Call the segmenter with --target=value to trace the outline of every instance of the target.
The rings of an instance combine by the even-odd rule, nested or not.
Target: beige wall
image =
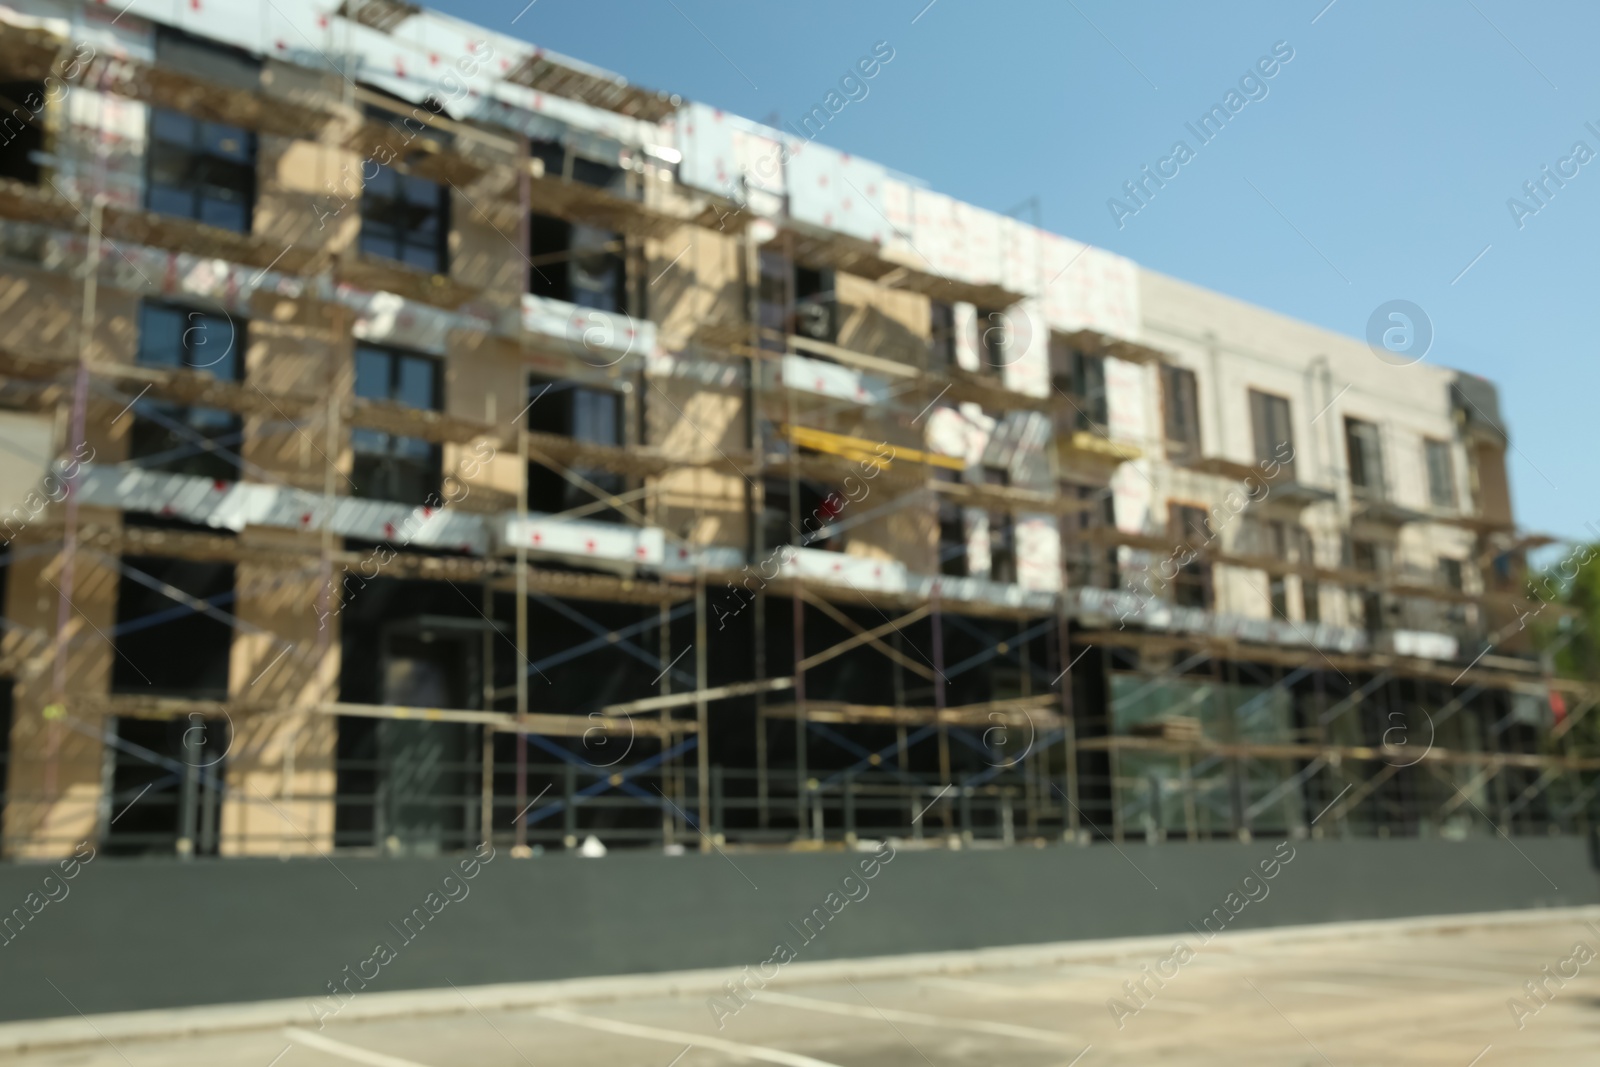
[[[1431,512],[1423,441],[1430,438],[1453,442],[1458,502],[1470,510],[1468,453],[1451,407],[1450,388],[1454,372],[1426,361],[1400,368],[1377,358],[1363,341],[1333,333],[1151,271],[1141,271],[1142,307],[1147,343],[1164,351],[1174,363],[1192,369],[1197,376],[1203,453],[1250,465],[1255,457],[1248,393],[1253,389],[1286,397],[1290,403],[1298,481],[1337,492],[1338,500],[1302,508],[1268,500],[1246,513],[1301,522],[1313,535],[1322,565],[1337,565],[1342,536],[1352,529],[1344,427],[1346,417],[1374,422],[1380,427],[1385,477],[1391,501],[1422,512]],[[1393,545],[1395,563],[1420,575],[1436,573],[1439,558],[1470,560],[1474,553],[1474,535],[1454,525],[1425,523],[1359,528],[1354,533]],[[1169,501],[1218,504],[1239,482],[1158,463],[1147,465],[1153,482],[1150,532],[1162,533]],[[1272,617],[1264,573],[1231,569],[1218,572],[1216,610],[1252,617]],[[1158,374],[1152,366],[1146,374],[1148,450],[1160,454],[1161,398]],[[1323,588],[1322,621],[1359,626],[1356,605]]]
[[[94,838],[101,803],[103,698],[110,684],[114,651],[106,636],[114,626],[118,578],[115,569],[98,554],[84,550],[76,556],[66,627],[57,630],[63,580],[60,552],[27,553],[29,548],[49,544],[42,534],[29,532],[12,543],[17,556],[7,576],[6,617],[11,624],[4,641],[7,652],[27,652],[15,668],[8,797],[4,815],[8,856],[34,858],[67,855],[79,841]],[[117,515],[85,508],[80,517],[86,529],[95,525],[116,527]],[[65,643],[64,689],[57,689],[55,666],[57,634]],[[65,714],[47,720],[46,706],[64,709]]]
[[[272,530],[246,529],[240,539],[250,546],[302,553],[269,563],[240,563],[236,568],[237,616],[230,668],[230,695],[241,710],[230,715],[233,731],[225,772],[229,793],[222,806],[220,851],[230,855],[312,854],[333,845],[333,806],[325,801],[335,793],[335,718],[313,710],[336,699],[341,658],[338,605],[342,570],[334,567],[331,584],[325,582],[315,552],[320,542],[319,536]]]

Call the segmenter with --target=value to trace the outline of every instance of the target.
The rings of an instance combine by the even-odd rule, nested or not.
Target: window
[[[224,410],[146,399],[138,401],[130,431],[129,458],[142,468],[214,479],[237,480],[240,474],[238,452],[242,438],[242,421],[237,414]],[[145,300],[140,307],[137,364],[146,367],[201,372],[229,382],[239,381],[245,338],[244,326],[224,315]]]
[[[529,431],[558,435],[587,443],[619,448],[625,446],[623,395],[611,389],[583,387],[570,382],[537,379],[530,381],[528,419]],[[528,500],[530,509],[554,515],[577,508],[591,508],[579,518],[621,522],[625,517],[613,508],[599,506],[595,495],[565,479],[559,472],[536,462],[529,462]],[[618,495],[626,491],[626,480],[621,474],[591,467],[574,466],[573,473],[610,495]]]
[[[1350,542],[1350,563],[1354,569],[1369,573],[1384,573],[1387,569],[1387,546],[1371,540],[1355,539]]]
[[[1291,536],[1287,524],[1280,520],[1264,520],[1252,515],[1243,515],[1237,525],[1232,548],[1233,553],[1238,555],[1287,561]]]
[[[1446,588],[1456,592],[1464,592],[1464,576],[1462,560],[1442,558],[1438,560],[1441,584]]]
[[[812,269],[801,266],[795,269],[795,303],[793,333],[821,342],[834,343],[837,337],[837,301],[834,272],[830,269]]]
[[[1188,553],[1175,554],[1176,573],[1171,581],[1174,603],[1179,606],[1205,609],[1209,606],[1211,578],[1209,563],[1196,559],[1184,564],[1177,562]],[[1200,550],[1214,538],[1207,510],[1193,505],[1171,504],[1169,514],[1169,531],[1179,543]]]
[[[45,87],[42,82],[10,81],[0,83],[0,178],[14,180],[31,185],[40,184],[40,170],[37,155],[43,148],[43,134],[45,98]]]
[[[531,215],[530,220],[530,257],[529,292],[534,295],[565,301],[583,307],[611,313],[623,313],[626,302],[626,274],[622,239],[617,233],[597,227],[541,215]]]
[[[226,756],[231,739],[231,728],[226,718],[204,718],[198,711],[181,718],[145,719],[118,716],[111,720],[119,745],[108,747],[112,763],[110,806],[117,816],[107,824],[103,849],[110,855],[217,855],[223,791],[218,787],[227,774]]]
[[[448,274],[449,199],[445,187],[423,178],[399,172],[391,167],[375,164],[376,174],[364,183],[361,199],[361,226],[359,246],[361,253],[399,262],[409,267],[437,274]]]
[[[1068,418],[1072,431],[1084,430],[1105,434],[1109,416],[1105,381],[1104,358],[1086,354],[1059,338],[1053,336],[1050,343],[1052,383],[1057,391],[1067,396],[1073,409]]]
[[[1359,498],[1381,500],[1384,496],[1384,476],[1379,429],[1377,424],[1347,417],[1345,424],[1350,483],[1354,494]]]
[[[239,233],[249,233],[256,191],[256,166],[257,144],[255,134],[239,127],[199,120],[175,111],[154,107],[150,113],[147,171],[146,208],[157,213],[194,220]]]
[[[1086,535],[1098,530],[1115,528],[1114,500],[1109,488],[1062,483],[1062,495],[1079,500],[1080,510],[1065,517],[1067,537],[1064,547],[1068,587],[1116,588],[1121,581],[1117,547],[1095,544]]]
[[[765,510],[763,520],[764,549],[769,550],[785,545],[829,551],[843,551],[843,534],[831,528],[843,508],[846,498],[817,483],[802,479],[798,483],[799,494],[797,503],[791,511],[791,483],[787,477],[767,478],[764,483]]]
[[[624,196],[632,196],[627,179],[627,172],[615,161],[602,161],[577,153],[561,141],[546,139],[531,141],[531,154],[543,163],[545,176],[577,182]]]
[[[992,511],[988,517],[988,532],[990,563],[988,576],[991,581],[1010,584],[1017,582],[1016,534],[1013,516],[1007,511]],[[1002,487],[1009,485],[1009,475],[1005,470],[987,466],[983,470],[984,484]]]
[[[929,350],[928,369],[937,372],[943,372],[956,365],[956,331],[953,305],[943,301],[929,300]]]
[[[219,616],[194,610],[194,600],[231,615],[234,596],[234,569],[232,564],[147,557],[127,557],[122,561],[127,570],[120,576],[113,636],[117,654],[112,667],[111,692],[215,700],[227,699],[232,635],[232,624]],[[186,594],[186,600],[178,601],[156,586],[169,586]]]
[[[1380,593],[1373,591],[1369,591],[1361,593],[1361,614],[1363,627],[1369,631],[1376,632],[1384,629],[1383,610],[1383,599]]]
[[[955,577],[964,577],[968,575],[968,549],[964,507],[950,499],[941,497],[938,508],[938,570],[940,574]],[[945,468],[934,468],[936,480],[947,482],[960,482],[959,472]]]
[[[422,439],[359,428],[352,432],[355,496],[422,506],[435,498],[440,484],[441,452],[438,446]],[[393,403],[425,410],[441,410],[441,378],[439,362],[429,357],[366,345],[356,345],[356,395],[363,399]]]
[[[1451,444],[1445,440],[1425,439],[1424,444],[1428,478],[1430,501],[1433,506],[1440,508],[1454,509],[1457,502]]]
[[[1194,372],[1184,368],[1167,365],[1162,367],[1162,378],[1165,437],[1171,452],[1186,456],[1198,456],[1200,449],[1200,429],[1196,378]]]
[[[793,264],[781,251],[763,247],[759,252],[758,325],[762,332],[761,346],[769,350],[787,351],[788,318],[793,284]]]
[[[1258,463],[1273,462],[1281,463],[1283,468],[1280,477],[1289,482],[1293,482],[1293,434],[1290,416],[1290,405],[1288,399],[1251,389],[1249,393],[1256,459]]]
[[[1172,504],[1169,517],[1170,529],[1175,540],[1182,544],[1197,548],[1202,548],[1213,540],[1215,535],[1210,520],[1210,515],[1204,508],[1192,505]]]
[[[1288,619],[1287,583],[1286,578],[1280,575],[1271,577],[1269,586],[1271,607],[1274,618]]]
[[[1282,561],[1289,561],[1291,536],[1287,524],[1280,520],[1268,520],[1263,525],[1267,540],[1267,549],[1272,558]]]
[[[1302,577],[1301,581],[1302,603],[1302,612],[1304,620],[1308,622],[1319,622],[1321,617],[1320,608],[1320,591],[1317,581]]]
[[[1004,311],[986,311],[979,309],[976,314],[976,327],[978,334],[978,373],[1000,377],[1009,361],[1008,355],[1010,323]]]

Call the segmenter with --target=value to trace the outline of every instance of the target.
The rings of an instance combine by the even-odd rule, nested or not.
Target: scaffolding
[[[4,846],[11,857],[67,849],[86,832],[124,849],[206,853],[449,850],[491,837],[525,853],[597,836],[613,846],[820,848],[890,836],[955,848],[994,843],[1298,835],[1587,832],[1600,790],[1600,759],[1576,751],[1572,728],[1600,699],[1600,688],[1550,676],[1533,660],[1482,655],[1464,667],[1380,649],[1121,624],[1109,600],[1127,591],[971,575],[940,547],[940,512],[1044,515],[1057,522],[1060,572],[1076,551],[1167,550],[1173,538],[1079,523],[1109,491],[1109,471],[1137,456],[1072,400],[932,356],[927,336],[878,342],[867,328],[819,337],[796,327],[795,269],[836,272],[897,296],[1003,310],[1030,295],[1019,285],[961,280],[851,235],[745,216],[745,204],[682,190],[657,156],[601,187],[533,157],[529,133],[433,114],[419,119],[449,141],[416,140],[368,113],[386,100],[330,61],[336,92],[297,97],[210,83],[136,58],[101,56],[71,77],[69,92],[106,94],[368,159],[382,152],[399,172],[448,186],[533,273],[562,259],[533,256],[531,215],[612,232],[633,315],[538,302],[506,287],[419,270],[333,246],[297,247],[163,215],[111,198],[101,141],[96,172],[61,189],[0,179],[7,273],[43,287],[72,279],[79,310],[70,347],[0,346],[5,406],[53,419],[57,468],[130,412],[183,441],[159,455],[78,466],[59,505],[16,537],[4,564],[37,566],[56,594],[53,630],[8,616],[1,663],[13,678],[51,665],[37,705],[16,705]],[[524,393],[500,398],[485,377],[483,418],[354,395],[338,357],[357,339],[409,338],[436,331],[439,356],[465,351],[500,367],[623,392],[621,439],[609,444],[530,428]],[[217,303],[288,324],[328,365],[274,376],[253,365],[241,381],[108,357],[106,296]],[[139,695],[76,672],[98,647],[188,615],[228,628],[231,657],[256,677],[208,695]],[[462,497],[418,508],[348,493],[355,433],[393,435],[510,467],[495,480],[455,473]],[[339,668],[373,649],[351,643],[358,632],[472,650],[460,707],[343,697]],[[934,447],[918,422],[939,405],[975,408],[996,426],[1045,427],[1040,485],[985,481],[980,458]],[[1490,597],[1345,567],[1205,548],[1202,564],[1485,608]],[[530,56],[506,80],[651,123],[670,117],[680,101]],[[14,80],[63,76],[70,38],[0,22],[0,63]],[[100,628],[77,602],[82,576],[154,590],[173,605]],[[148,559],[249,568],[249,587],[198,597],[139,564]],[[1056,338],[1078,352],[1139,365],[1162,357],[1146,344],[1084,328]],[[553,471],[581,502],[554,513],[531,508],[528,471]],[[248,476],[236,484],[154,470],[190,456],[220,457]],[[162,405],[200,406],[240,418],[237,436],[204,436]],[[249,280],[217,297],[171,280],[210,261]],[[1564,693],[1574,704],[1556,729],[1538,729],[1522,698],[1535,691]],[[122,723],[194,724],[165,752]],[[407,581],[457,593],[450,612],[405,603]],[[68,788],[64,759],[98,752],[95,788]],[[1477,523],[1480,556],[1521,550],[1501,524]],[[265,603],[310,590],[316,604],[280,628]],[[412,754],[428,746],[427,774],[399,775],[385,745]],[[263,444],[277,439],[323,463],[285,464]],[[651,288],[674,269],[691,279],[675,302]],[[23,788],[15,771],[22,742],[43,769]],[[300,680],[297,693],[253,688],[276,672]],[[836,551],[849,531],[872,531],[860,554]],[[353,619],[381,594],[403,611]],[[684,407],[732,412],[712,431]],[[808,509],[808,484],[840,486]],[[767,261],[792,271],[773,292]],[[214,729],[226,752],[207,763]],[[140,266],[166,265],[158,284]]]

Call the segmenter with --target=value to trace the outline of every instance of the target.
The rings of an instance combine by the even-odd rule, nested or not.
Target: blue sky
[[[1510,466],[1518,515],[1526,527],[1575,538],[1600,519],[1594,412],[1600,392],[1593,236],[1600,232],[1600,157],[1585,165],[1519,226],[1507,204],[1529,182],[1571,155],[1576,140],[1600,154],[1600,77],[1591,48],[1600,35],[1600,6],[1569,2],[1523,5],[1507,0],[1326,0],[1116,3],[1111,0],[809,0],[805,4],[717,0],[481,0],[430,5],[612,70],[630,79],[761,120],[799,119],[878,41],[896,52],[862,99],[831,120],[822,141],[918,177],[941,191],[1004,213],[1035,197],[1042,226],[1125,255],[1158,270],[1349,335],[1362,336],[1373,309],[1392,299],[1407,299],[1426,309],[1436,334],[1428,359],[1498,381],[1513,441]],[[1194,121],[1280,40],[1295,57],[1151,202],[1119,229],[1106,203],[1145,164],[1155,165]]]

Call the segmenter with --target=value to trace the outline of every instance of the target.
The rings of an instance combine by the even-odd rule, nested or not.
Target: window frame
[[[1451,442],[1443,439],[1425,437],[1423,441],[1424,463],[1427,472],[1429,499],[1433,507],[1452,511],[1460,507],[1455,475],[1454,448]],[[1436,470],[1435,457],[1442,458],[1442,470]],[[1445,491],[1441,500],[1440,488]]]
[[[435,275],[449,276],[451,269],[450,239],[452,230],[452,200],[448,186],[388,165],[375,163],[376,173],[369,179],[364,173],[359,208],[360,227],[357,237],[357,248],[362,256]],[[381,216],[380,211],[396,214],[409,203],[405,195],[409,182],[423,183],[433,187],[436,200],[431,210],[437,229],[430,244],[413,239],[417,226]],[[405,256],[410,248],[432,252],[433,265],[425,267],[413,262]],[[381,180],[387,180],[392,177],[396,184],[394,194],[375,195],[374,187]],[[373,231],[377,225],[390,226],[396,231],[393,238],[376,236]],[[395,255],[378,246],[384,241],[392,241]]]
[[[1202,450],[1202,434],[1200,422],[1198,379],[1193,369],[1172,364],[1163,364],[1161,371],[1161,381],[1163,412],[1163,433],[1169,452],[1198,456]]]
[[[237,481],[241,478],[244,423],[239,413],[196,404],[151,399],[140,401],[147,413],[134,409],[128,448],[128,460],[142,469],[226,481]],[[141,299],[137,314],[138,327],[134,355],[135,366],[203,374],[222,382],[237,383],[245,380],[245,354],[248,344],[248,320],[235,320],[231,315],[168,300]],[[227,321],[230,329],[230,374],[216,374],[217,363],[198,365],[187,361],[189,337],[198,327],[181,324],[193,322],[195,316],[205,316],[209,322]],[[162,454],[162,449],[151,450],[145,444],[153,438],[170,437],[175,443],[181,434],[162,425],[162,419],[187,426],[193,433],[213,443],[213,447],[158,463],[138,463]],[[154,313],[180,316],[179,351],[177,363],[144,358],[151,352]],[[216,449],[223,448],[242,458],[237,460],[220,454]],[[204,423],[214,423],[211,433]],[[162,418],[151,417],[157,411]]]
[[[1214,594],[1211,563],[1197,555],[1215,540],[1217,533],[1211,526],[1211,511],[1201,504],[1178,500],[1168,500],[1168,533],[1176,545],[1188,546],[1198,557],[1178,566],[1169,583],[1173,602],[1176,606],[1211,610]]]
[[[1294,482],[1295,459],[1283,460],[1278,456],[1278,447],[1287,445],[1293,458],[1295,454],[1295,440],[1292,401],[1287,397],[1251,386],[1248,390],[1254,453],[1258,464],[1275,463],[1280,465],[1284,479],[1289,482]],[[1279,427],[1268,423],[1278,423],[1281,414],[1282,439],[1273,438]]]
[[[364,352],[385,356],[389,364],[386,395],[380,397],[355,394],[358,398],[426,411],[445,411],[445,365],[441,358],[406,348],[357,341],[352,348],[353,385],[359,390],[361,357]],[[440,445],[414,436],[356,427],[351,434],[352,467],[357,468],[364,458],[379,469],[379,477],[396,477],[399,468],[410,463],[420,468],[425,464],[394,449],[397,442],[420,442],[426,446],[428,457],[426,464],[433,476],[422,479],[425,483],[421,500],[397,500],[392,496],[370,494],[362,479],[352,478],[355,488],[351,495],[364,499],[373,499],[427,506],[430,497],[436,499],[443,480],[443,451]],[[410,404],[399,397],[406,360],[425,363],[431,368],[432,407]],[[373,449],[362,442],[377,439],[381,446]],[[385,476],[381,471],[385,465],[397,468]]]
[[[34,155],[44,152],[45,138],[45,112],[49,104],[45,82],[23,79],[12,79],[0,83],[0,135],[5,137],[0,144],[0,174],[25,185],[38,186],[42,184],[43,172]]]
[[[145,210],[171,218],[183,219],[246,235],[253,233],[254,211],[260,191],[259,162],[259,138],[254,131],[224,123],[210,122],[175,109],[151,106],[147,120],[143,202]],[[237,227],[206,218],[203,199],[207,188],[228,189],[226,185],[208,181],[212,167],[245,176],[238,190],[242,199],[243,224]],[[187,154],[189,160],[186,172],[192,176],[198,169],[200,175],[188,187],[158,181],[156,172],[167,152]],[[216,139],[237,135],[242,142],[241,158],[231,158],[208,148],[208,134],[213,131],[223,131]],[[157,204],[157,198],[164,190],[187,194],[190,203],[188,211],[169,210]],[[189,124],[188,143],[158,135],[159,127],[175,120]],[[227,202],[225,197],[214,197],[220,202]]]
[[[1359,499],[1382,500],[1387,499],[1387,485],[1380,424],[1374,421],[1347,415],[1344,420],[1347,472],[1352,495]]]
[[[623,449],[628,447],[628,416],[626,395],[617,389],[572,379],[557,379],[530,372],[525,378],[529,403],[524,422],[530,432],[549,434],[592,445]],[[525,473],[530,508],[543,513],[552,505],[551,515],[600,503],[600,499],[569,482],[559,472],[530,458]],[[611,495],[620,496],[629,490],[628,476],[608,469],[574,465],[571,472]],[[595,427],[584,425],[582,409],[590,400],[609,402],[611,411],[596,421],[599,425],[609,422],[614,432],[609,438],[589,431]],[[625,522],[627,517],[615,508],[605,507],[582,516],[586,521]],[[560,406],[540,403],[542,399],[566,394]],[[552,413],[560,413],[554,421],[549,420]]]

